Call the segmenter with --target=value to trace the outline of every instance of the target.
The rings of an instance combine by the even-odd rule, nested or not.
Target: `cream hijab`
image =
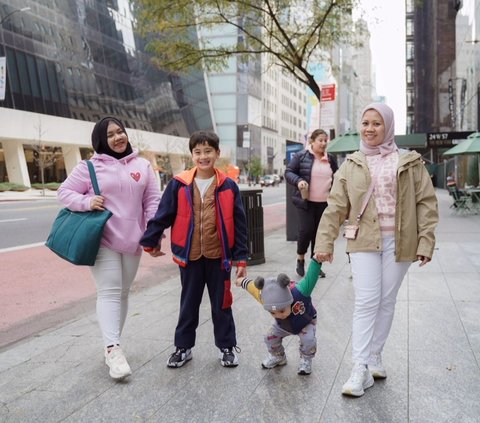
[[[367,155],[374,155],[381,154],[381,156],[385,156],[399,149],[395,142],[394,135],[394,114],[392,109],[384,103],[372,103],[365,107],[362,113],[362,119],[366,111],[371,110],[375,110],[382,116],[385,127],[385,136],[382,144],[374,147],[369,146],[362,138],[360,142],[360,151]]]

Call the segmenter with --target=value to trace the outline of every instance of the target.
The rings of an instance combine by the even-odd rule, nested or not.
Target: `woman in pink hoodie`
[[[58,199],[66,207],[74,211],[102,210],[107,209],[114,214],[106,223],[100,248],[95,264],[91,270],[96,283],[97,295],[97,315],[102,333],[105,349],[105,359],[110,375],[113,379],[122,379],[131,374],[131,370],[120,346],[120,337],[127,316],[129,291],[139,265],[142,250],[139,241],[146,227],[146,222],[154,216],[160,199],[159,185],[149,161],[138,156],[138,152],[133,150],[122,122],[112,117],[106,117],[95,124],[92,133],[92,146],[95,152],[91,160],[95,169],[101,195],[95,195],[91,182],[87,165],[85,161],[79,163],[58,190]]]

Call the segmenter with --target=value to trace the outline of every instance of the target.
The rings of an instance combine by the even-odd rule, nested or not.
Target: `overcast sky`
[[[386,103],[395,111],[395,134],[405,134],[406,116],[405,93],[406,86],[405,79],[405,2],[401,0],[361,0],[362,9],[365,13],[364,17],[368,24],[371,34],[371,46],[373,63],[376,80],[377,94],[386,97]]]

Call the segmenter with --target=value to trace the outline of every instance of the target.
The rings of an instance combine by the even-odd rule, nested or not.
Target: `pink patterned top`
[[[366,156],[367,162],[372,179],[375,180],[374,197],[375,203],[379,217],[380,229],[383,236],[391,236],[395,235],[395,215],[397,192],[397,183],[396,178],[398,161],[399,157],[398,150],[383,157],[383,164],[380,168],[378,165],[380,160],[382,160],[382,156],[379,154],[371,156]]]

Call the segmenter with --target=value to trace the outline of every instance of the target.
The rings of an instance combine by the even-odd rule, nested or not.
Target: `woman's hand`
[[[100,195],[96,195],[90,199],[90,206],[91,210],[101,210],[101,211],[105,210],[104,205],[103,207],[104,201],[104,197]]]
[[[299,190],[308,188],[308,183],[304,180],[303,180],[299,182],[297,186]]]
[[[425,265],[426,264],[431,261],[431,258],[425,256],[419,255],[417,255],[417,260],[421,261],[420,262],[419,267],[421,267]]]
[[[333,260],[333,254],[331,253],[325,253],[317,252],[319,253],[315,253],[315,259],[320,263],[327,262],[331,263]]]

